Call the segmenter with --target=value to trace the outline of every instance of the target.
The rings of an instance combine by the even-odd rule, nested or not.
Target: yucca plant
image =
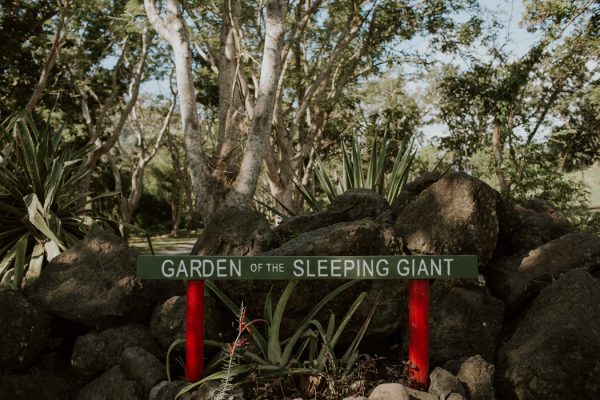
[[[63,127],[53,134],[46,126],[38,130],[31,116],[23,112],[16,114],[4,122],[0,128],[0,134],[3,151],[0,167],[0,286],[20,289],[25,278],[33,280],[38,277],[45,262],[51,259],[84,236],[89,226],[86,222],[86,214],[82,206],[86,201],[87,193],[80,192],[80,183],[86,172],[82,162],[90,148],[74,148],[61,146]]]

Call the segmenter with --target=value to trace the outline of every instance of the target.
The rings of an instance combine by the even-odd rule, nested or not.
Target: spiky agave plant
[[[400,148],[395,156],[391,170],[386,173],[386,161],[390,148],[390,141],[385,135],[379,144],[375,141],[371,144],[370,159],[366,163],[363,158],[360,143],[355,136],[349,149],[342,141],[342,178],[338,177],[335,171],[332,176],[318,155],[315,166],[315,175],[321,189],[330,201],[350,188],[364,188],[371,189],[382,195],[391,203],[401,191],[408,178],[409,174],[416,152],[413,147],[412,143],[407,145],[404,149]],[[313,193],[306,189],[296,178],[292,180],[308,205],[314,212],[322,209],[321,204]]]
[[[74,148],[61,145],[64,127],[53,133],[45,126],[39,129],[27,113],[22,112],[14,115],[4,122],[0,128],[0,142],[3,152],[0,167],[0,287],[21,288],[24,278],[35,280],[40,273],[45,262],[51,259],[84,236],[90,225],[86,222],[86,212],[82,206],[86,201],[87,194],[80,191],[80,183],[86,173],[82,162],[90,148]]]

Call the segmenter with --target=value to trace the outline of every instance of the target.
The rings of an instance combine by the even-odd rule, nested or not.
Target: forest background
[[[332,191],[348,187],[347,164],[362,158],[366,175],[369,162],[384,172],[363,181],[382,191],[402,155],[408,155],[408,180],[436,169],[441,172],[452,169],[475,175],[517,202],[532,197],[543,198],[560,207],[581,230],[600,232],[600,82],[598,58],[600,2],[592,0],[477,1],[473,0],[390,0],[206,1],[190,0],[144,1],[109,0],[3,1],[0,6],[0,116],[6,133],[0,137],[0,166],[8,166],[22,144],[14,133],[15,112],[25,109],[31,114],[27,129],[52,137],[59,130],[62,136],[46,152],[47,160],[62,160],[65,172],[73,160],[83,171],[74,185],[62,185],[58,196],[51,184],[41,184],[37,196],[41,211],[61,194],[64,199],[98,196],[85,209],[120,227],[123,234],[145,232],[176,235],[199,229],[225,207],[257,207],[275,221],[325,205]],[[12,192],[4,180],[3,205],[25,194]],[[43,216],[50,228],[54,223],[49,213]]]

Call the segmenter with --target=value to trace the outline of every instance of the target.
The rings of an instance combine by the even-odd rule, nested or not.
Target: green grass
[[[150,238],[156,255],[165,254],[189,254],[193,246],[201,233],[195,233],[188,236],[174,237],[162,235],[163,236],[154,236]],[[151,254],[151,252],[147,241],[145,237],[131,237],[129,241],[129,245],[140,252],[142,254]]]
[[[589,202],[590,200],[590,208],[595,210],[600,211],[600,164],[596,164],[581,171],[577,171],[569,173],[568,176],[572,179],[578,182],[581,182],[586,185],[590,193]]]

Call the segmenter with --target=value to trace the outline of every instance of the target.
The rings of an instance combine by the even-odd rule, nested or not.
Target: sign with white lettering
[[[466,255],[446,255],[442,256],[257,256],[239,257],[217,256],[138,256],[137,277],[144,279],[158,279],[211,280],[215,279],[230,280],[326,279],[425,279],[478,278],[477,257]]]

